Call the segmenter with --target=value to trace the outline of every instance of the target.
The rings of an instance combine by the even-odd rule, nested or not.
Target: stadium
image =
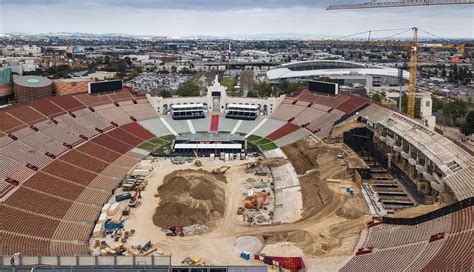
[[[285,96],[264,99],[227,97],[225,88],[215,79],[206,96],[190,98],[165,98],[140,95],[129,88],[111,89],[109,85],[98,86],[89,94],[73,94],[38,100],[27,104],[0,110],[0,173],[1,219],[0,267],[7,270],[11,265],[36,271],[93,269],[99,271],[146,269],[154,271],[269,271],[271,265],[293,271],[305,268],[309,271],[393,271],[472,270],[473,196],[474,159],[472,155],[444,136],[397,112],[356,95],[342,92],[329,94],[310,88],[302,88]]]
[[[267,77],[272,81],[283,79],[291,80],[292,79],[309,79],[317,77],[327,77],[340,80],[347,86],[351,86],[355,84],[359,84],[367,87],[369,91],[398,86],[399,82],[398,75],[398,69],[377,65],[371,65],[348,61],[336,60],[311,60],[307,61],[302,61],[287,63],[273,69],[267,72]],[[407,81],[409,76],[408,72],[403,72],[403,78]]]

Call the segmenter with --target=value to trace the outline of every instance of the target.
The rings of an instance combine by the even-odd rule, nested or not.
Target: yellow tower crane
[[[409,73],[410,73],[408,90],[407,95],[408,99],[407,108],[407,116],[414,119],[415,113],[415,106],[417,83],[416,77],[417,67],[418,48],[422,47],[431,48],[439,48],[458,49],[460,53],[464,54],[465,48],[470,48],[470,45],[461,44],[457,45],[447,44],[440,45],[424,44],[419,44],[418,39],[418,27],[412,27],[413,35],[412,41],[404,42],[406,41],[396,41],[374,40],[309,40],[305,42],[310,45],[344,45],[363,46],[386,47],[402,47],[410,51],[409,68]],[[357,34],[370,33],[374,31],[368,31]],[[405,32],[410,30],[407,29]]]
[[[413,38],[411,47],[411,51],[409,65],[409,71],[410,75],[409,78],[409,84],[407,96],[408,100],[407,105],[407,116],[413,119],[415,115],[416,93],[416,89],[417,85],[416,81],[417,65],[417,61],[418,39],[418,29],[415,27],[413,27]],[[399,102],[401,104],[401,96]]]

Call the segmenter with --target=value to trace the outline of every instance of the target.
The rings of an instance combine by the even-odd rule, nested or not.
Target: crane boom
[[[441,5],[467,4],[474,4],[474,0],[403,0],[399,1],[393,1],[377,2],[375,1],[363,3],[350,4],[346,4],[328,5],[327,10],[352,9],[380,8],[398,7],[413,6]]]

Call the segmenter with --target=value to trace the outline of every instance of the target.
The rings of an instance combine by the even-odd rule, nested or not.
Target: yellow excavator
[[[212,170],[212,173],[216,175],[222,175],[226,173],[230,168],[230,166],[222,166],[218,168]]]
[[[202,162],[199,158],[198,154],[197,154],[196,150],[194,150],[194,154],[196,158],[194,162],[194,165],[198,167],[202,167]]]

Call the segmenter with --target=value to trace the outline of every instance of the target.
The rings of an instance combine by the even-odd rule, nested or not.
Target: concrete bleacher
[[[302,218],[303,203],[300,184],[296,173],[291,163],[284,164],[286,165],[271,168],[272,175],[275,188],[275,205],[273,223],[290,223],[298,221]]]
[[[114,105],[115,106],[103,109],[97,109],[96,112],[104,118],[119,125],[123,125],[131,122],[130,116],[125,113],[121,108]]]
[[[172,134],[168,129],[163,123],[160,118],[153,118],[155,119],[150,119],[137,122],[146,129],[151,132],[157,137],[158,137],[164,136]]]
[[[67,115],[63,115],[55,118],[58,122],[58,125],[62,127],[67,129],[77,135],[82,135],[87,137],[91,137],[97,134],[99,132],[92,128],[85,126],[75,120],[77,119]]]
[[[74,133],[66,128],[56,125],[52,126],[51,126],[41,129],[40,128],[40,132],[61,143],[65,143],[71,145],[75,145],[79,143],[84,141],[84,140]]]
[[[0,136],[0,147],[2,147],[14,141],[13,139],[5,135],[4,136]]]
[[[19,139],[20,139],[29,135],[33,134],[35,131],[28,127],[26,127],[16,131],[13,133],[12,134]]]
[[[266,120],[264,117],[260,116],[259,116],[254,120],[239,120],[242,121],[241,124],[236,132],[237,133],[248,134],[264,120]]]
[[[145,120],[149,119],[156,118],[157,114],[156,113],[149,103],[141,103],[133,104],[134,103],[127,105],[120,105],[120,107],[128,116],[132,116],[138,120]],[[147,100],[144,101],[148,102]]]
[[[324,115],[328,113],[323,111],[322,111],[312,108],[307,108],[299,114],[295,118],[292,122],[293,123],[299,126],[300,126],[311,123],[313,120],[317,120],[318,119]]]
[[[283,188],[284,189],[275,190],[275,203],[274,216],[272,220],[274,224],[281,223],[290,223],[295,222],[301,219],[302,215],[303,205],[301,195],[301,189],[298,185],[297,187]]]
[[[232,132],[238,123],[240,124],[243,123],[238,121],[244,121],[242,120],[241,120],[225,118],[225,116],[221,116],[220,118],[219,125],[219,131],[226,132]],[[240,129],[238,128],[237,127],[236,132]],[[240,125],[239,126],[240,128]]]
[[[261,126],[251,134],[259,136],[261,137],[265,137],[275,131],[282,127],[287,123],[279,120],[269,119],[265,122],[265,124]]]
[[[304,106],[300,106],[286,103],[282,103],[274,112],[271,116],[272,119],[280,120],[285,122],[292,118],[296,117],[298,115],[308,107]]]
[[[167,123],[171,126],[174,131],[180,134],[185,133],[191,133],[189,127],[185,121],[184,122],[181,120],[174,120],[171,115],[166,115],[163,117]]]
[[[208,132],[210,129],[211,120],[211,116],[207,115],[206,114],[205,118],[194,119],[190,120],[192,124],[195,131],[198,132]]]
[[[42,167],[49,163],[51,159],[42,153],[42,152],[19,141],[16,141],[1,148],[0,149],[0,154],[11,159],[19,162],[24,165],[31,164],[37,167]]]
[[[56,156],[57,156],[63,153],[67,150],[67,148],[59,142],[47,136],[42,133],[39,132],[37,133],[32,134],[20,139],[20,141],[32,147],[34,147],[40,151],[44,153],[48,152]]]
[[[297,130],[280,138],[277,139],[273,142],[279,147],[280,147],[293,143],[302,139],[311,134],[305,129],[301,128]]]
[[[111,127],[110,121],[104,118],[100,115],[95,112],[92,112],[88,109],[83,109],[75,112],[74,113],[76,116],[75,120],[83,125],[93,129],[97,129],[96,128],[104,130],[107,128]]]

